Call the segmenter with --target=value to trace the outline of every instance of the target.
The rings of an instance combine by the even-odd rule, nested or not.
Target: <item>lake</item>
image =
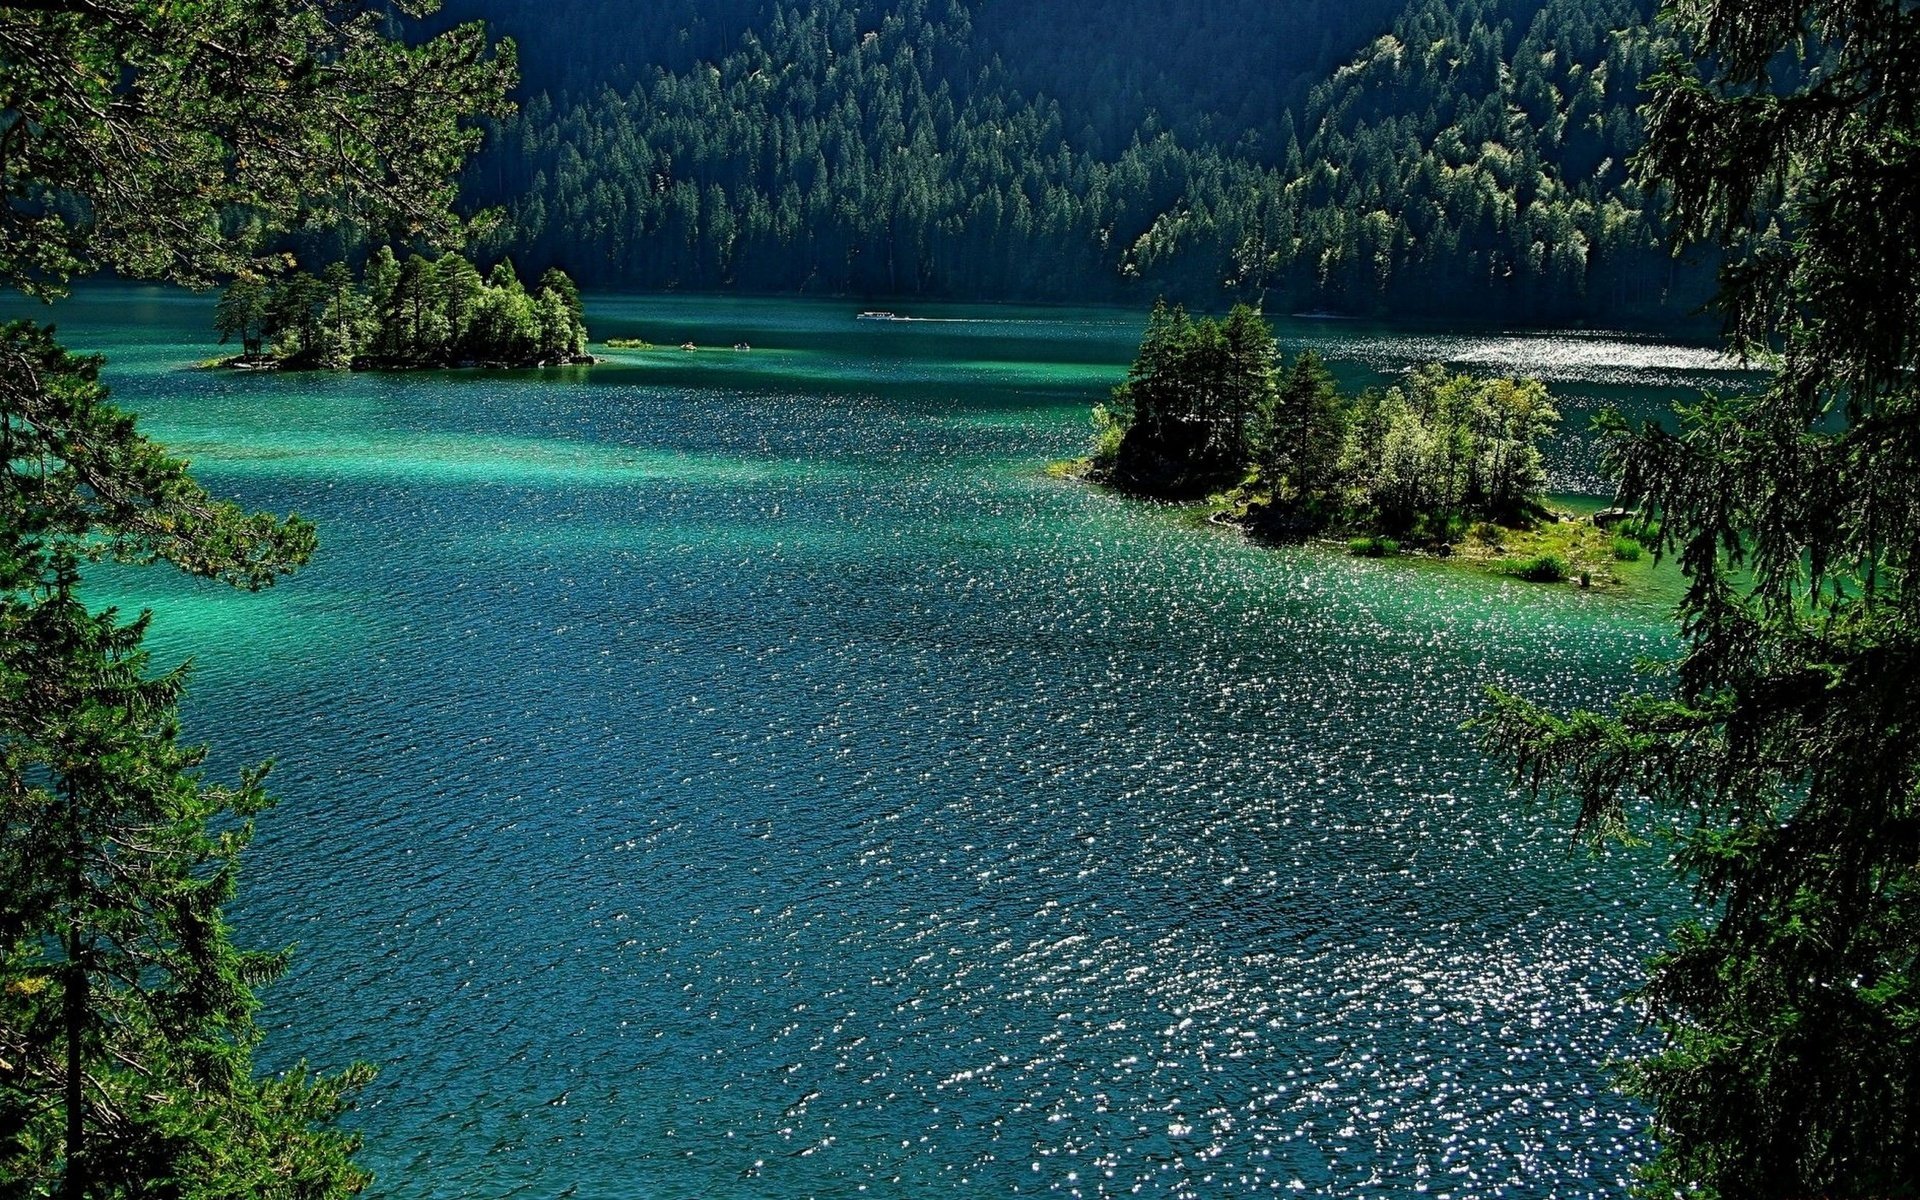
[[[1642,1110],[1610,1089],[1608,1061],[1648,1044],[1624,993],[1688,901],[1662,874],[1662,850],[1594,856],[1568,847],[1566,811],[1519,802],[1459,728],[1496,683],[1559,706],[1604,704],[1634,684],[1636,660],[1672,649],[1660,603],[1298,548],[1276,550],[1045,473],[1088,443],[1087,408],[1123,375],[1145,315],[1102,310],[921,307],[916,322],[856,322],[856,303],[590,296],[593,332],[703,350],[618,351],[592,370],[273,377],[185,369],[213,352],[209,298],[102,286],[51,310],[71,345],[108,353],[115,395],[222,495],[315,519],[324,545],[311,569],[253,597],[153,571],[102,570],[94,599],[154,608],[160,658],[196,657],[187,733],[211,744],[217,774],[271,756],[280,806],[261,820],[234,917],[246,942],[299,945],[293,971],[267,993],[265,1063],[381,1064],[355,1115],[378,1196],[782,1197],[921,1194],[1574,1196],[1618,1193],[1645,1154]],[[1711,352],[1615,335],[1410,331],[1343,322],[1281,321],[1283,346],[1313,345],[1356,385],[1430,358],[1547,377],[1574,424],[1606,402],[1648,413],[1734,377]],[[1556,490],[1598,489],[1591,445],[1570,433],[1553,448]]]

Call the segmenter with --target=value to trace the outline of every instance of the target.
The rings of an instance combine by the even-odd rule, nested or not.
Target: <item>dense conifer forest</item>
[[[467,172],[468,201],[504,208],[507,218],[486,248],[537,269],[562,264],[588,285],[1001,299],[1250,301],[1272,310],[1471,315],[1507,320],[1679,318],[1708,291],[1707,271],[1672,260],[1650,199],[1628,181],[1628,162],[1640,137],[1641,86],[1656,59],[1645,0],[1431,0],[1287,5],[1218,0],[1176,13],[1128,0],[1077,6],[969,0],[675,3],[639,22],[621,5],[584,6],[561,35],[525,0],[466,0],[452,16],[483,16],[523,43],[523,105]]]

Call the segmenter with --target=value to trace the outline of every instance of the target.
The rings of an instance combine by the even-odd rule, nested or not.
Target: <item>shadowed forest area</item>
[[[639,23],[620,5],[581,5],[563,30],[522,0],[464,0],[448,17],[481,17],[522,44],[523,103],[465,175],[467,201],[506,212],[486,248],[535,269],[563,265],[585,285],[991,299],[1249,302],[1269,309],[1542,322],[1596,319],[1674,323],[1711,291],[1707,271],[1675,262],[1649,199],[1628,178],[1642,88],[1656,57],[1645,0],[1438,0],[1286,5],[1224,0],[1177,10],[1113,0],[1095,4],[840,0],[811,5],[683,0]]]

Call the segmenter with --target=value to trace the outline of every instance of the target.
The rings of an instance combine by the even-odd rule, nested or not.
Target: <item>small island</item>
[[[485,278],[467,258],[451,252],[431,260],[415,253],[403,263],[384,245],[371,255],[359,280],[344,263],[332,263],[318,276],[300,270],[274,280],[243,273],[227,288],[216,306],[215,325],[223,343],[238,338],[242,354],[209,361],[206,366],[256,370],[398,370],[455,367],[520,368],[592,363],[579,291],[565,272],[549,268],[530,293],[509,260],[502,260]]]
[[[1319,357],[1307,350],[1285,362],[1267,322],[1251,307],[1238,306],[1223,320],[1196,317],[1157,303],[1129,376],[1094,413],[1097,443],[1091,456],[1064,469],[1130,495],[1206,504],[1210,517],[1271,541],[1338,539],[1355,555],[1379,558],[1411,551],[1460,561],[1533,582],[1615,583],[1613,564],[1641,557],[1629,524],[1614,531],[1547,507],[1541,442],[1560,420],[1543,383],[1536,379],[1482,378],[1430,364],[1414,370],[1399,385],[1345,395]]]

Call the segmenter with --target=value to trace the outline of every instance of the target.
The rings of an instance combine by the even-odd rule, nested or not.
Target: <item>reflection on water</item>
[[[1590,594],[1249,545],[1040,472],[1085,443],[1085,406],[1120,376],[1141,322],[1112,312],[928,310],[978,323],[857,323],[844,304],[615,299],[591,302],[596,333],[755,346],[751,353],[634,354],[588,374],[240,378],[177,369],[204,353],[204,301],[84,293],[62,319],[74,341],[115,352],[110,380],[222,492],[317,519],[326,548],[312,570],[261,598],[143,573],[104,575],[99,594],[157,606],[161,653],[200,656],[189,731],[212,742],[219,768],[273,753],[282,806],[262,822],[237,919],[252,941],[300,944],[293,974],[269,993],[273,1054],[385,1064],[356,1117],[381,1196],[1229,1195],[1616,1195],[1644,1150],[1640,1111],[1607,1088],[1606,1061],[1641,1044],[1621,994],[1681,906],[1654,857],[1568,855],[1563,814],[1517,805],[1458,728],[1496,682],[1560,705],[1604,703],[1668,645],[1658,611]],[[1364,382],[1432,357],[1550,376],[1657,406],[1664,389],[1728,378],[1698,352],[1621,339],[1412,336],[1301,321],[1282,328]]]
[[[1618,334],[1563,331],[1492,336],[1367,334],[1319,339],[1322,354],[1365,363],[1384,372],[1424,362],[1437,361],[1491,373],[1537,376],[1550,384],[1607,385],[1640,388],[1701,388],[1721,384],[1739,365],[1718,349],[1677,345],[1650,338]]]

